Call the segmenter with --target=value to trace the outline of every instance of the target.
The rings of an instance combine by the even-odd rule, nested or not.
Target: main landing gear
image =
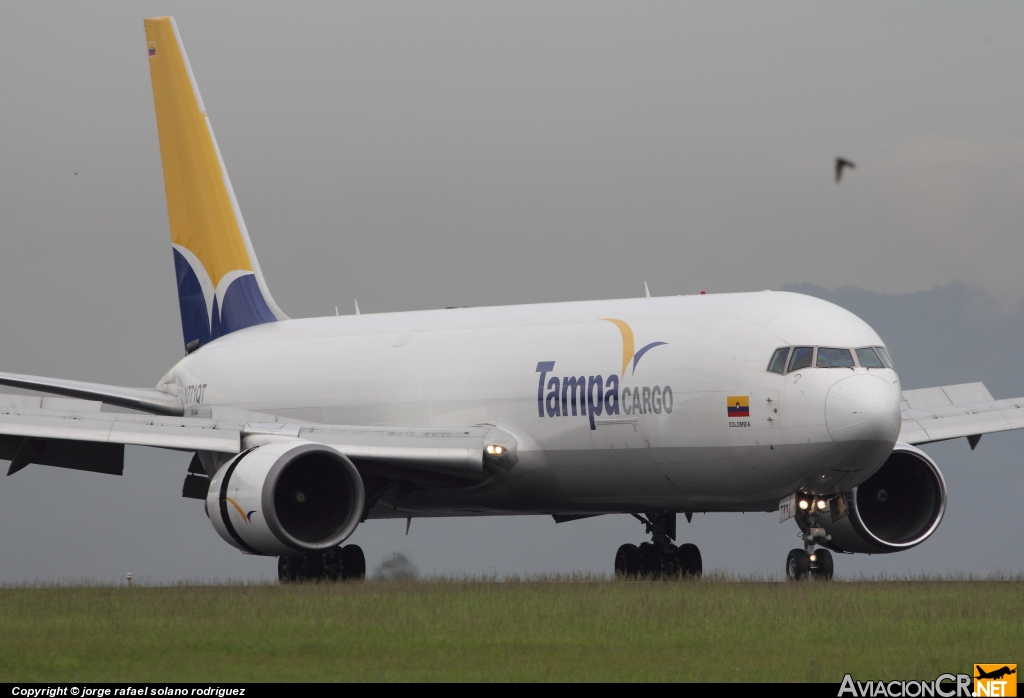
[[[618,549],[615,559],[615,575],[620,578],[645,578],[649,579],[674,578],[682,576],[699,578],[702,573],[702,559],[699,549],[695,545],[688,543],[677,547],[672,541],[676,538],[676,515],[673,511],[660,513],[649,513],[644,517],[634,513],[633,516],[643,523],[648,533],[652,534],[652,542],[646,542],[639,545],[625,544]]]
[[[364,554],[358,545],[348,545],[343,547],[339,546],[326,552],[297,556],[282,556],[278,558],[278,578],[281,583],[317,581],[332,581],[361,580],[365,578],[366,566]]]

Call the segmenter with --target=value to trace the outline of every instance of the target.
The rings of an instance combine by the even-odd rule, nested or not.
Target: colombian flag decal
[[[749,396],[727,396],[727,403],[728,416],[731,418],[744,417],[749,417]]]

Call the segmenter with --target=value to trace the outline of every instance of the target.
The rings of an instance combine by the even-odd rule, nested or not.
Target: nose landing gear
[[[833,575],[833,560],[831,552],[826,548],[815,548],[816,542],[825,542],[831,539],[823,528],[818,525],[820,513],[824,511],[827,505],[824,499],[817,499],[807,496],[798,498],[799,512],[795,512],[804,542],[804,549],[794,549],[789,552],[786,563],[786,576],[789,581],[802,581],[811,578],[822,581],[831,580]]]
[[[615,557],[615,575],[620,578],[644,578],[651,579],[672,578],[681,576],[700,577],[702,573],[702,559],[699,549],[695,545],[688,543],[677,547],[673,542],[676,536],[676,516],[674,512],[648,513],[646,518],[638,514],[633,514],[645,527],[652,536],[652,542],[646,542],[639,545],[627,544],[620,546]]]
[[[811,573],[814,578],[824,581],[832,580],[833,572],[833,560],[831,552],[827,549],[823,548],[818,548],[814,553],[810,555]]]
[[[324,553],[295,556],[282,556],[278,558],[278,576],[281,583],[316,581],[332,581],[361,580],[365,578],[366,567],[364,554],[358,545],[348,545],[343,547],[339,546]]]
[[[786,577],[792,581],[802,581],[810,577],[816,580],[827,581],[833,577],[833,560],[831,552],[824,548],[819,548],[809,553],[805,550],[795,548],[788,553],[786,565]]]

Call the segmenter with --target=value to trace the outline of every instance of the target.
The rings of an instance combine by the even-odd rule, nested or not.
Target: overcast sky
[[[973,379],[973,364],[998,397],[1024,394],[1018,365],[1020,308],[1024,179],[1024,7],[1014,4],[440,3],[97,3],[5,3],[0,18],[0,369],[130,385],[152,385],[182,355],[181,338],[142,18],[167,13],[175,15],[267,280],[282,308],[294,318],[350,311],[356,297],[364,312],[640,295],[647,280],[654,295],[819,285],[818,293],[851,285],[874,293],[842,295],[891,342],[916,348],[896,357],[908,388]],[[267,561],[241,557],[217,538],[197,503],[177,497],[188,458],[178,454],[131,448],[124,479],[34,466],[0,484],[0,580],[120,576],[126,570],[154,579],[273,576]],[[415,522],[407,539],[401,522],[373,522],[356,532],[371,562],[402,548],[427,572],[609,571],[615,545],[641,539],[639,526],[619,516],[555,526],[549,519]],[[1024,438],[987,437],[974,455],[960,442],[934,447],[973,471],[957,471],[974,509],[953,506],[935,541],[897,556],[837,560],[837,571],[1021,569],[1021,559],[978,552],[997,530],[982,494],[1024,495],[1017,454]],[[747,573],[778,572],[797,530],[770,524],[774,515],[736,515],[690,526],[709,566]],[[838,187],[831,177],[836,154],[858,163]],[[1012,540],[1020,540],[1021,524],[1000,513]],[[974,305],[946,308],[956,294]]]

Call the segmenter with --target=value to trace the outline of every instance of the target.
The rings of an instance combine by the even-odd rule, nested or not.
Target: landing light
[[[824,510],[826,506],[826,502],[823,500],[818,500],[817,503],[817,508],[820,510]]]
[[[817,558],[816,554],[811,554],[809,557],[809,558],[811,562],[815,562],[817,559]]]
[[[505,454],[507,450],[504,446],[498,445],[489,445],[486,447],[486,451],[489,455],[496,456],[501,456]]]
[[[801,499],[800,501],[799,499],[799,508],[802,510],[807,510],[809,507],[809,502],[806,500]]]

